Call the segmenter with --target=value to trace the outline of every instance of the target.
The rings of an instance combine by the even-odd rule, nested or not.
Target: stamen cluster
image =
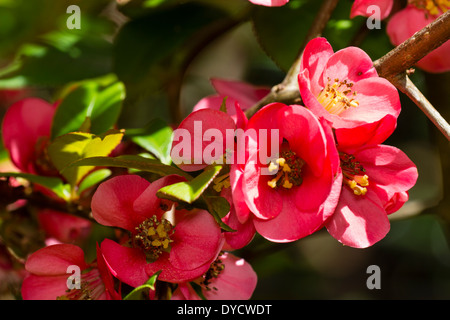
[[[334,81],[331,85],[331,78],[328,78],[328,82],[326,86],[320,93],[317,99],[324,107],[329,113],[339,115],[344,111],[351,107],[359,107],[359,102],[353,98],[358,94],[352,90],[353,84],[347,80],[340,81],[339,79],[334,79]]]

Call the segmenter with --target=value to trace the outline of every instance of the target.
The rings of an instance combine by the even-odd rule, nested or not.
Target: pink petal
[[[348,120],[360,121],[365,123],[369,123],[379,121],[387,115],[390,115],[397,118],[400,113],[401,108],[399,95],[397,89],[386,79],[379,77],[374,77],[372,78],[364,79],[354,84],[352,89],[357,92],[356,99],[359,103],[359,106],[355,108],[349,108],[340,114],[341,118]]]
[[[263,98],[270,92],[270,88],[262,87],[255,86],[244,82],[235,81],[231,81],[227,80],[214,78],[211,82],[216,91],[222,96],[226,96],[231,97],[239,102],[239,104],[243,111],[251,107],[256,103]]]
[[[132,207],[134,212],[144,219],[139,222],[156,215],[158,219],[167,211],[170,210],[174,202],[157,197],[157,191],[162,188],[168,185],[174,184],[180,182],[186,181],[186,178],[176,175],[169,175],[158,179],[152,182],[136,199],[133,203]]]
[[[385,205],[385,209],[387,214],[391,214],[397,211],[408,201],[409,197],[409,195],[407,191],[403,192],[401,192],[394,194],[394,195]]]
[[[296,152],[297,156],[304,160],[314,175],[320,176],[322,173],[325,160],[326,150],[326,138],[322,127],[318,120],[311,111],[301,106],[286,106],[277,113],[279,127],[280,129],[280,136],[287,140],[292,151]]]
[[[405,153],[395,147],[382,145],[364,148],[353,154],[361,163],[369,177],[369,183],[377,187],[377,193],[384,206],[397,193],[401,193],[407,191],[415,185],[418,177],[418,172],[416,167],[413,162],[409,159]]]
[[[120,227],[128,230],[132,230],[143,221],[147,218],[133,210],[134,203],[142,194],[151,183],[137,175],[120,175],[101,183],[93,196],[91,204],[92,212],[94,219],[102,225]]]
[[[370,57],[361,49],[357,47],[347,47],[334,53],[329,59],[323,73],[323,83],[326,84],[329,78],[333,81],[338,78],[341,81],[346,80],[355,83],[363,79],[377,76],[376,70],[373,66],[373,63]]]
[[[90,221],[70,214],[49,209],[43,209],[38,212],[38,219],[41,227],[45,232],[47,236],[55,238],[62,242],[71,243],[75,241],[80,241],[86,238],[89,234],[91,230],[92,224]]]
[[[97,266],[99,270],[100,276],[105,287],[106,299],[109,300],[122,300],[120,286],[117,292],[115,288],[114,279],[111,270],[104,256],[98,243],[96,245],[96,251],[97,255],[96,256]]]
[[[212,280],[210,286],[218,289],[216,290],[203,290],[203,294],[207,300],[248,300],[252,296],[257,284],[257,276],[250,264],[243,259],[235,256],[229,253],[226,253],[219,257],[222,262],[225,266],[224,270],[220,273],[218,277]]]
[[[155,262],[147,264],[145,268],[146,272],[149,277],[159,271],[163,271],[157,276],[159,280],[168,282],[173,283],[182,283],[194,280],[204,274],[209,268],[209,263],[204,264],[199,267],[195,269],[189,270],[184,270],[176,268],[170,264],[169,259],[169,253],[163,253]]]
[[[227,114],[233,119],[235,123],[237,128],[244,128],[248,120],[245,115],[241,108],[238,100],[232,97],[224,95],[215,95],[213,96],[209,96],[202,99],[193,107],[193,112],[198,110],[207,109],[220,110],[222,104],[224,99],[226,98],[226,106]]]
[[[66,294],[67,286],[67,280],[70,275],[65,273],[64,275],[54,276],[44,276],[30,275],[25,278],[22,284],[21,290],[22,298],[25,300],[56,300],[57,298]]]
[[[221,230],[211,214],[206,211],[198,211],[196,212],[187,212],[178,215],[181,219],[176,222],[175,232],[171,239],[174,241],[171,248],[169,261],[176,269],[189,270],[195,269],[215,259],[221,244],[222,238]]]
[[[25,264],[25,269],[29,272],[35,275],[49,276],[60,275],[66,275],[67,280],[67,268],[71,265],[77,265],[83,271],[87,266],[84,259],[84,252],[80,247],[70,244],[56,244],[38,250],[29,256]]]
[[[143,284],[151,277],[147,274],[146,269],[147,264],[145,255],[140,249],[127,247],[121,245],[109,239],[104,239],[101,244],[101,250],[105,258],[115,277],[134,288]]]
[[[231,212],[227,216],[223,218],[222,221],[236,231],[232,232],[224,232],[225,241],[224,250],[235,250],[240,249],[248,245],[255,235],[256,230],[255,230],[253,222],[249,218],[245,223],[241,223],[238,219],[235,211],[233,207],[232,206]]]
[[[232,204],[235,211],[236,216],[239,222],[244,223],[247,221],[250,215],[250,211],[245,201],[243,190],[243,172],[238,166],[233,164],[230,168],[230,180],[232,196]]]
[[[341,148],[347,150],[355,150],[367,145],[377,145],[383,143],[395,131],[397,124],[397,117],[390,115],[386,115],[384,118],[377,122],[364,124],[354,128],[341,128],[335,129],[336,140]]]
[[[248,0],[252,3],[258,5],[260,5],[272,7],[282,6],[289,2],[289,0]]]
[[[31,173],[37,173],[34,167],[35,153],[36,146],[40,138],[50,136],[51,125],[53,117],[55,111],[55,107],[43,100],[36,98],[27,98],[17,102],[10,106],[4,117],[2,127],[2,134],[5,147],[9,152],[12,161],[21,171]]]
[[[385,19],[390,13],[392,9],[394,1],[392,0],[356,0],[352,6],[351,11],[350,18],[354,18],[356,16],[361,15],[359,16],[369,17],[373,14],[373,10],[368,10],[368,7],[374,5],[379,8],[381,14],[380,19]]]
[[[212,160],[221,159],[225,152],[227,147],[226,142],[227,133],[234,133],[236,127],[234,121],[228,114],[218,110],[208,109],[202,109],[193,112],[181,122],[179,126],[174,132],[174,141],[172,147],[172,151],[181,143],[190,150],[190,157],[184,153],[184,148],[181,152],[171,152],[172,158],[179,167],[186,171],[196,171],[204,167],[212,162]],[[222,141],[208,141],[204,136],[206,131],[212,132],[212,130],[220,136]],[[212,156],[216,159],[204,159],[204,152],[208,145],[211,150],[214,149],[218,152]],[[187,131],[190,135],[190,141],[184,143],[183,139],[179,139],[179,135]]]
[[[308,70],[310,84],[312,93],[317,96],[320,92],[324,85],[322,77],[323,72],[329,59],[334,53],[334,52],[330,44],[325,38],[320,37],[309,41],[305,47],[301,60],[300,72],[298,73],[302,74],[304,70]]]
[[[340,201],[333,216],[326,222],[326,227],[329,233],[336,239],[345,245],[357,248],[365,248],[371,246],[385,237],[391,227],[385,211],[375,193],[368,191],[365,196],[355,196],[347,187],[343,187]]]
[[[242,189],[245,196],[245,201],[250,211],[257,217],[261,219],[270,219],[276,217],[282,209],[283,205],[282,196],[278,191],[271,188],[266,183],[271,180],[271,176],[260,174],[260,167],[257,163],[257,158],[258,154],[254,153],[250,158],[245,167],[242,185]]]

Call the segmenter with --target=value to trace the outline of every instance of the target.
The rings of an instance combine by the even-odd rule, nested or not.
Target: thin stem
[[[407,75],[406,73],[402,73],[390,79],[390,82],[394,84],[396,87],[410,98],[432,122],[441,132],[450,142],[450,125],[446,121],[427,99],[422,93],[414,84]]]

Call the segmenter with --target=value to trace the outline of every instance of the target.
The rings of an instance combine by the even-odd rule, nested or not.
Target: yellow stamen
[[[349,108],[353,107],[354,108],[359,106],[359,102],[352,97],[356,97],[356,92],[351,89],[353,87],[353,83],[348,82],[347,80],[339,81],[339,79],[335,79],[333,84],[330,85],[331,80],[332,79],[328,78],[328,83],[323,90],[322,90],[317,98],[318,100],[329,113],[338,115]]]

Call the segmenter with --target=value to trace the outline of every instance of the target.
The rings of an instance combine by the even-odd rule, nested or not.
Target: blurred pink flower
[[[53,300],[57,299],[66,300],[120,300],[121,296],[119,292],[114,289],[114,280],[104,260],[102,254],[97,245],[97,257],[96,262],[86,264],[83,250],[78,246],[70,244],[55,244],[38,250],[29,256],[25,265],[25,269],[30,273],[24,280],[22,287],[22,296],[24,300]],[[77,266],[80,270],[80,288],[68,288],[68,279],[72,274],[67,272],[69,266]]]
[[[74,216],[64,212],[61,212],[46,208],[38,211],[38,220],[40,226],[45,233],[47,237],[52,238],[63,243],[80,244],[89,236],[93,224],[88,220],[80,217]]]
[[[392,44],[397,46],[414,35],[418,31],[422,29],[448,10],[450,9],[450,2],[446,0],[408,0],[406,7],[392,14],[387,23],[387,33]],[[440,73],[450,71],[450,60],[447,58],[450,54],[450,41],[446,41],[445,43],[428,54],[417,63],[416,66],[430,73]],[[358,15],[367,17],[372,14],[368,7],[372,5],[380,6],[381,12],[381,19],[387,18],[392,12],[393,0],[356,0],[352,7],[350,17],[352,18]]]
[[[246,300],[250,299],[255,289],[257,282],[257,276],[250,264],[243,259],[237,257],[230,253],[225,252],[218,257],[211,265],[207,272],[202,276],[192,282],[200,286],[202,295],[208,300]],[[195,291],[190,283],[180,283],[178,287],[173,294],[172,300],[200,300],[201,298]]]
[[[355,138],[364,140],[365,143],[377,144],[383,142],[396,128],[391,124],[395,124],[401,109],[399,95],[397,89],[387,80],[378,76],[371,59],[364,51],[356,47],[350,47],[334,52],[331,46],[325,38],[315,38],[309,42],[305,48],[301,62],[299,81],[300,93],[305,106],[313,112],[317,117],[327,119],[339,135],[339,130],[352,129],[351,133]],[[381,126],[385,130],[380,130]]]
[[[412,3],[409,4],[403,9],[393,15],[390,19],[387,26],[387,33],[393,45],[397,46],[412,36],[417,32],[432,22],[444,12],[450,8],[450,1],[437,1],[437,3],[433,1],[426,1],[426,7],[424,8],[420,1],[410,1]],[[440,73],[450,71],[450,59],[448,58],[450,55],[450,39],[439,47],[428,54],[416,63],[417,67],[431,73]],[[439,3],[439,6],[435,5]]]
[[[156,196],[156,192],[163,187],[185,179],[174,175],[161,178],[151,183],[136,175],[123,175],[110,179],[99,186],[92,199],[92,208],[93,216],[100,224],[121,228],[127,230],[131,233],[131,241],[127,244],[121,245],[106,238],[101,245],[103,253],[111,268],[120,280],[134,287],[141,285],[150,277],[158,271],[162,270],[158,280],[169,282],[181,282],[196,278],[203,274],[214,260],[223,244],[223,238],[220,228],[212,216],[207,211],[195,211],[177,210],[168,212],[172,207],[172,202],[163,200]]]
[[[289,2],[289,0],[249,0],[250,2],[254,4],[261,5],[265,6],[272,7],[282,6]]]
[[[46,145],[49,141],[51,126],[54,114],[56,110],[56,106],[38,98],[26,98],[11,105],[4,116],[2,127],[2,134],[4,145],[8,152],[13,163],[20,171],[35,174],[48,175],[54,172],[45,153]]]

